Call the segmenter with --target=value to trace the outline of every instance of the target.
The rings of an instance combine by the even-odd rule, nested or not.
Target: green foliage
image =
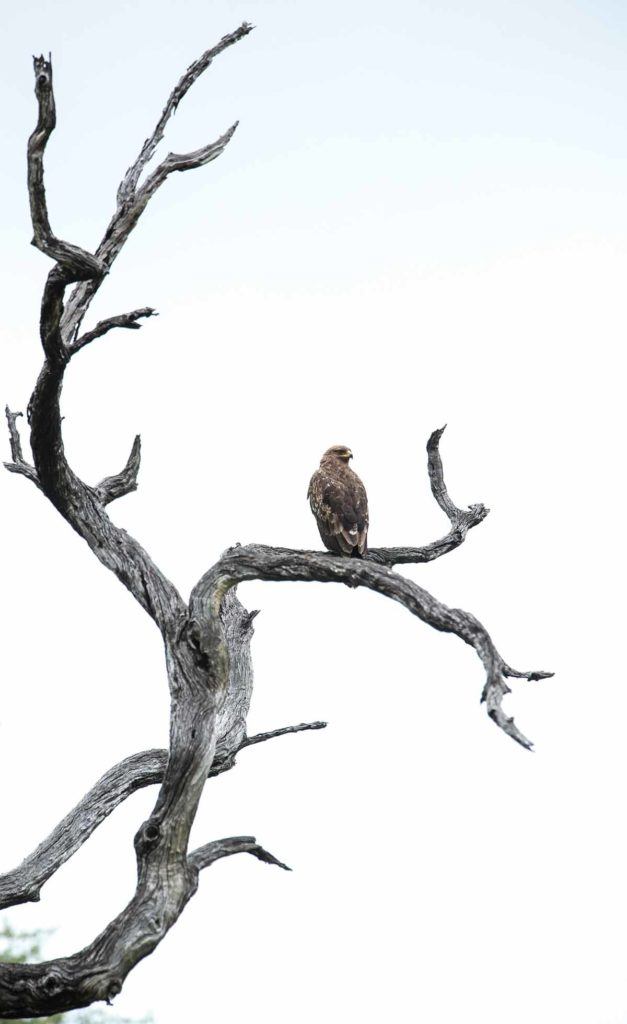
[[[42,952],[42,945],[48,933],[44,931],[26,932],[15,931],[6,921],[0,928],[0,962],[15,963],[37,962],[43,959]],[[32,1024],[152,1024],[152,1018],[146,1017],[139,1021],[132,1021],[113,1016],[98,1009],[58,1014],[44,1018],[40,1017],[32,1019]],[[3,1021],[3,1024],[29,1024],[24,1019]]]

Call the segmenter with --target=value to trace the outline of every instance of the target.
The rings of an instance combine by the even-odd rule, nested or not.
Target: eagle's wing
[[[326,546],[335,553],[351,555],[356,548],[360,555],[366,551],[368,523],[367,495],[361,480],[351,471],[337,476],[330,471],[321,468],[314,473],[309,486],[308,495],[312,511],[316,519],[321,536]]]
[[[365,554],[367,547],[367,538],[369,522],[368,505],[366,491],[361,479],[351,470],[349,470],[350,476],[351,506],[347,518],[353,520],[350,533],[351,537],[356,539],[352,542],[358,549],[360,555]]]

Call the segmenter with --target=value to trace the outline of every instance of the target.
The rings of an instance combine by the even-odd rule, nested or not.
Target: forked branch
[[[533,680],[548,678],[554,673],[540,671],[520,672],[513,670],[504,662],[487,631],[475,617],[459,609],[448,608],[416,583],[371,560],[349,559],[314,551],[302,551],[251,544],[230,549],[203,577],[192,593],[190,600],[191,615],[202,616],[209,608],[215,613],[228,589],[244,581],[263,580],[278,582],[289,581],[342,583],[351,588],[365,587],[400,603],[424,622],[439,631],[452,633],[474,648],[484,666],[487,676],[481,700],[486,702],[488,713],[499,727],[524,747],[531,750],[532,744],[502,710],[502,699],[510,691],[504,679],[511,676]]]
[[[126,173],[118,189],[116,209],[96,253],[97,258],[109,269],[124,245],[152,196],[173,171],[191,169],[205,164],[220,154],[231,139],[236,126],[235,124],[215,142],[186,155],[170,154],[155,170],[143,186],[138,182],[163,137],[167,123],[190,88],[209,67],[217,56],[252,32],[251,24],[243,23],[239,28],[223,37],[217,45],[205,51],[201,57],[190,66],[173,89],[154,130],[144,143],[138,156]],[[61,325],[64,338],[69,342],[75,337],[84,316],[100,284],[100,280],[94,278],[76,286],[68,300]]]
[[[474,616],[459,609],[448,608],[421,586],[390,570],[389,566],[402,562],[425,562],[441,556],[462,543],[469,529],[483,520],[489,511],[482,505],[474,505],[467,511],[458,508],[451,500],[445,483],[439,445],[444,428],[432,432],[427,445],[429,476],[434,497],[451,522],[451,532],[440,541],[421,548],[375,548],[363,559],[337,557],[328,553],[277,548],[254,544],[230,548],[196,585],[190,597],[190,614],[199,619],[208,614],[217,615],[230,588],[242,582],[254,580],[322,582],[340,582],[351,588],[365,587],[399,602],[422,621],[439,631],[452,633],[474,648],[485,669],[486,679],[481,700],[485,702],[489,716],[504,732],[527,749],[533,745],[501,708],[503,697],[510,691],[505,680],[510,677],[538,680],[551,677],[553,673],[541,671],[520,672],[512,669],[499,654],[487,630]]]
[[[59,823],[50,834],[18,867],[0,876],[0,910],[28,902],[38,902],[44,885],[81,847],[114,810],[137,790],[163,782],[169,752],[164,749],[154,749],[131,755],[108,770],[79,802]],[[237,754],[242,750],[281,736],[323,729],[327,724],[323,722],[312,722],[285,727],[243,738],[237,746],[213,761],[207,777],[214,777],[234,768]]]
[[[204,52],[199,59],[192,63],[170,94],[160,118],[152,134],[146,139],[137,158],[128,170],[118,190],[118,203],[121,207],[131,198],[135,191],[142,172],[154,154],[159,143],[163,138],[167,123],[190,88],[203,72],[209,68],[215,57],[240,40],[252,30],[252,25],[244,22],[238,29],[222,38],[218,44]]]

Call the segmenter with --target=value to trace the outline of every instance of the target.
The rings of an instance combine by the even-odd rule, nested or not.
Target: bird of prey
[[[367,496],[363,483],[349,466],[349,460],[353,457],[350,449],[342,445],[336,445],[329,448],[322,456],[319,467],[314,473],[309,484],[308,497],[323,543],[331,553],[351,557],[363,557],[367,549],[367,535],[369,522]]]

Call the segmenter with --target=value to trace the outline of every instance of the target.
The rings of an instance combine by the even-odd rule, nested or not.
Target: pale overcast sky
[[[5,16],[2,49],[2,402],[24,410],[41,360],[37,329],[39,299],[50,261],[31,247],[25,175],[25,142],[36,121],[31,54],[53,53],[58,123],[45,157],[50,218],[57,235],[88,248],[96,246],[113,208],[116,187],[186,65],[245,19],[257,29],[219,59],[190,92],[169,127],[162,151],[196,149],[240,119],[235,138],[217,163],[171,179],[153,200],[93,306],[89,321],[149,304],[161,314],[138,332],[112,332],[79,355],[68,374],[63,400],[68,458],[89,483],[121,467],[138,430],[144,446],[139,490],[111,510],[185,593],[224,548],[237,540],[307,547],[319,543],[305,497],[309,477],[328,444],[349,443],[370,496],[372,544],[425,543],[446,532],[446,521],[429,493],[424,445],[433,428],[449,423],[441,446],[451,496],[460,505],[483,500],[493,511],[459,550],[434,564],[401,569],[444,601],[481,617],[504,657],[520,669],[555,669],[552,681],[515,684],[506,707],[537,747],[530,755],[497,730],[479,705],[483,673],[475,654],[455,638],[429,630],[400,607],[373,594],[319,585],[246,585],[239,596],[261,610],[253,647],[257,680],[249,731],[324,717],[328,731],[283,739],[243,752],[235,771],[208,783],[192,837],[195,844],[232,834],[252,834],[295,869],[290,876],[242,856],[215,865],[170,935],[129,977],[114,1010],[168,1024],[191,1020],[461,1024],[627,1024],[627,863],[624,632],[624,351],[627,248],[627,8],[613,1],[335,2],[173,0],[25,2]],[[1,475],[4,640],[0,682],[1,870],[13,868],[106,769],[127,754],[167,742],[168,692],[159,636],[154,625],[27,480]],[[154,787],[130,798],[44,889],[41,903],[9,914],[15,927],[56,927],[46,951],[61,956],[92,940],[134,889],[133,834],[157,797]]]

